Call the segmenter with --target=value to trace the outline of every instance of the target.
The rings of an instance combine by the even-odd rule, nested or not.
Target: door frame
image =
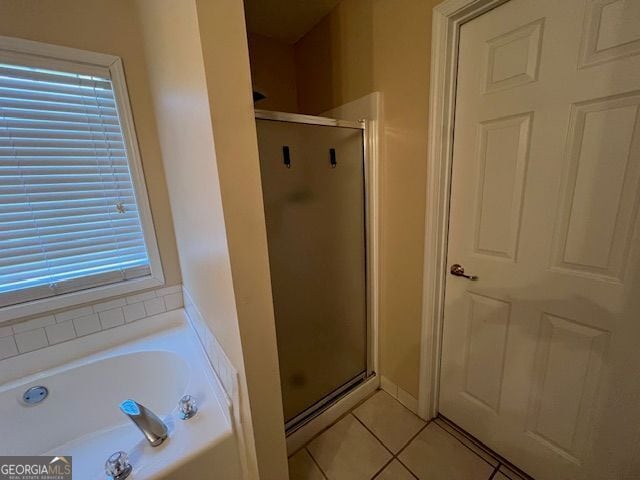
[[[418,410],[421,417],[428,419],[437,417],[439,390],[443,323],[446,264],[449,216],[451,172],[453,161],[453,139],[459,38],[461,25],[484,14],[509,0],[445,0],[433,9],[432,23],[431,78],[429,113],[424,256],[420,368]]]

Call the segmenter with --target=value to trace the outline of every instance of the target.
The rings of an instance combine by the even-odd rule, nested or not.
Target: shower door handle
[[[282,147],[283,153],[283,163],[286,167],[287,168],[291,168],[291,162],[289,146],[284,146]]]

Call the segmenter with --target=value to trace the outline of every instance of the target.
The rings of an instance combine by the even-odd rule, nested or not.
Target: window
[[[121,63],[116,57],[0,37],[0,308],[15,308],[26,302],[65,297],[54,305],[40,302],[40,310],[53,308],[161,284],[163,280],[142,175]],[[67,295],[89,289],[95,290],[91,298]],[[119,291],[102,287],[96,295],[96,287],[120,285]]]

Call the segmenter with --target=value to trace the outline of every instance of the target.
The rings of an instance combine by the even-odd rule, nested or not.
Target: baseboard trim
[[[397,400],[416,415],[420,416],[418,413],[418,400],[386,377],[381,376],[380,383],[380,388]]]

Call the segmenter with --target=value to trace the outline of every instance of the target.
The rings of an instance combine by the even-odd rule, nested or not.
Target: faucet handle
[[[180,399],[179,403],[180,417],[182,420],[186,420],[194,416],[197,412],[197,406],[195,398],[190,395],[185,395]]]
[[[129,462],[128,456],[124,451],[119,451],[112,454],[105,463],[105,472],[112,480],[123,480],[127,478],[132,471],[132,466]]]

